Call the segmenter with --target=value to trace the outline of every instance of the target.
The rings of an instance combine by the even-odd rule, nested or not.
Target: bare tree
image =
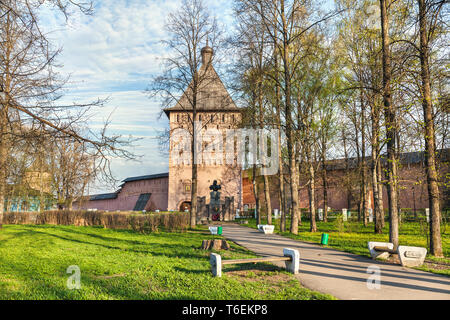
[[[195,152],[197,137],[201,129],[208,124],[210,120],[203,121],[200,128],[194,124],[198,121],[199,105],[205,102],[206,95],[202,94],[206,86],[216,79],[212,75],[214,71],[212,65],[218,54],[213,55],[214,50],[219,46],[221,31],[215,18],[211,17],[202,0],[184,0],[180,8],[169,15],[166,23],[166,27],[171,39],[162,41],[170,51],[169,57],[164,59],[165,63],[165,69],[162,75],[156,77],[147,90],[151,97],[161,96],[163,110],[176,105],[186,112],[188,123],[187,129],[191,136],[191,169],[192,167],[190,226],[195,228],[197,213],[197,179],[198,165]]]
[[[270,78],[278,84],[283,94],[283,103],[284,129],[286,136],[288,159],[289,157],[289,170],[291,201],[291,211],[292,209],[290,233],[298,234],[299,212],[299,198],[298,194],[299,180],[296,156],[296,144],[294,116],[295,108],[295,98],[293,88],[294,76],[300,65],[301,61],[300,57],[303,51],[301,45],[295,45],[309,30],[336,15],[336,12],[315,16],[313,15],[314,9],[311,1],[274,1],[270,0],[250,1],[243,1],[237,1],[241,7],[259,20],[261,25],[265,28],[267,35],[275,49],[277,53],[271,56],[280,58],[279,70],[268,74]]]
[[[389,0],[380,0],[381,33],[382,43],[382,54],[383,86],[384,120],[385,122],[387,146],[387,180],[387,189],[389,209],[389,239],[394,245],[394,250],[399,246],[398,213],[398,195],[397,191],[398,185],[397,178],[398,174],[397,170],[398,160],[396,156],[397,117],[395,107],[392,103],[391,90],[391,55],[389,29],[389,16],[388,14]]]
[[[438,257],[443,257],[442,243],[440,231],[441,216],[439,198],[438,176],[436,158],[436,147],[434,118],[434,113],[432,101],[430,67],[429,68],[430,58],[430,48],[429,44],[436,29],[440,10],[446,1],[435,1],[417,0],[419,11],[419,34],[420,44],[419,51],[421,71],[421,79],[420,92],[422,96],[423,117],[424,121],[425,154],[429,204],[431,213],[430,234],[430,250],[432,254]],[[431,25],[428,21],[431,20]]]
[[[249,114],[246,118],[249,126],[262,129],[276,127],[272,120],[272,114],[266,111],[271,109],[272,100],[270,94],[273,82],[268,81],[267,73],[273,72],[272,64],[272,56],[268,53],[272,48],[265,28],[258,16],[254,16],[243,6],[238,5],[235,10],[238,21],[238,26],[233,44],[234,48],[238,48],[238,61],[236,70],[238,70],[241,96],[247,106],[246,110]],[[265,208],[268,224],[272,224],[272,213],[269,178],[269,175],[263,175],[264,196]],[[256,202],[256,208],[258,216],[258,223],[261,223],[259,208],[258,190],[256,180],[257,168],[256,161],[254,161],[253,172],[254,191]],[[268,144],[264,139],[259,143],[260,148],[264,150]],[[266,166],[264,156],[260,161],[260,166]]]
[[[62,138],[53,141],[50,147],[49,168],[49,172],[51,176],[51,182],[52,190],[56,196],[57,202],[59,208],[65,208],[71,210],[73,202],[76,198],[83,196],[88,184],[94,181],[98,172],[95,171],[96,165],[95,166],[96,159],[95,155],[90,154],[87,149],[87,145],[70,138]]]
[[[5,187],[7,176],[7,156],[15,143],[21,139],[35,139],[32,128],[41,127],[49,133],[48,137],[70,137],[80,142],[86,143],[91,151],[99,156],[103,160],[98,163],[98,169],[102,169],[113,180],[110,169],[110,156],[114,156],[133,159],[134,155],[124,148],[131,143],[131,139],[123,139],[119,136],[108,136],[106,133],[108,122],[99,133],[88,131],[83,136],[77,133],[76,129],[77,125],[86,121],[91,107],[101,106],[105,101],[97,100],[87,104],[74,103],[70,105],[57,104],[61,97],[61,91],[68,80],[57,73],[57,58],[62,49],[53,47],[46,35],[41,30],[39,24],[39,13],[45,2],[37,0],[5,0],[0,3],[0,105],[0,223],[1,224],[4,209]],[[70,13],[70,8],[75,7],[86,13],[90,14],[92,9],[92,3],[80,3],[70,0],[53,0],[47,2],[68,17]]]

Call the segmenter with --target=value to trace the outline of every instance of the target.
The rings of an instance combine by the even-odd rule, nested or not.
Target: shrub
[[[63,225],[88,226],[101,226],[112,229],[130,229],[142,233],[156,232],[160,229],[171,232],[183,232],[189,227],[189,213],[166,213],[144,214],[137,214],[133,212],[111,212],[95,211],[73,210],[52,210],[54,211],[34,212],[8,212],[4,214],[4,224],[40,224]]]
[[[335,227],[339,233],[343,233],[344,231],[344,227],[345,227],[343,219],[343,215],[341,214],[337,214],[336,217],[335,221],[333,223]]]

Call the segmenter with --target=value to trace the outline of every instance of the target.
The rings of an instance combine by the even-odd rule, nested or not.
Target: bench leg
[[[299,272],[299,267],[300,255],[298,251],[298,250],[293,249],[289,248],[284,248],[283,251],[283,255],[286,256],[291,257],[291,261],[286,261],[286,267],[287,271],[292,273],[294,274],[298,274]]]
[[[387,247],[391,250],[393,250],[393,243],[383,242],[368,242],[368,248],[372,259],[377,259],[375,258],[381,259],[385,259],[389,258],[389,252],[380,252],[373,249],[376,246],[383,246]]]
[[[210,258],[210,262],[212,270],[212,273],[214,277],[221,277],[222,273],[222,266],[221,257],[220,255],[215,253],[211,253]]]

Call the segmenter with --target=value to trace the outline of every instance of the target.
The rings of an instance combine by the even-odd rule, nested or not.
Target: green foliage
[[[340,233],[344,232],[344,225],[343,216],[342,214],[338,214],[334,222],[333,223],[337,231]]]

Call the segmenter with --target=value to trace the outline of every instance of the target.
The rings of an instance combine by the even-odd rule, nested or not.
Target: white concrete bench
[[[264,233],[265,234],[273,234],[274,228],[276,226],[272,225],[257,225],[257,227],[259,231]]]
[[[427,249],[422,247],[403,246],[399,246],[398,249],[398,254],[400,261],[403,266],[410,267],[416,267],[421,266],[424,262],[427,253]]]
[[[392,250],[393,250],[394,246],[393,243],[385,242],[368,242],[368,248],[372,259],[380,258],[381,259],[386,259],[388,258],[390,253],[387,250]],[[381,247],[387,249],[382,251],[373,249],[376,247],[378,249]]]
[[[294,274],[299,274],[299,269],[300,255],[298,251],[294,249],[288,248],[283,248],[283,256],[265,257],[245,259],[223,260],[220,255],[215,253],[211,253],[210,258],[210,262],[212,273],[214,277],[222,277],[222,265],[236,264],[251,263],[266,262],[281,261],[285,261],[287,271]]]
[[[370,254],[373,259],[377,258],[386,259],[388,258],[390,254],[398,254],[402,266],[409,267],[414,267],[421,266],[424,262],[427,253],[427,249],[422,247],[402,246],[398,246],[398,250],[396,251],[392,248],[394,247],[392,243],[384,242],[368,242],[368,246]]]

